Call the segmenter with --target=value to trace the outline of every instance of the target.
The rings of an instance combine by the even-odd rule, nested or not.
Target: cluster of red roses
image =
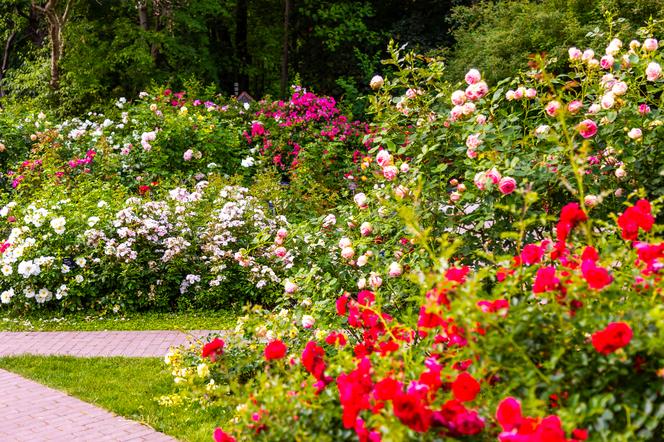
[[[451,366],[457,372],[456,376],[444,374],[441,356],[454,356],[455,350],[466,346],[469,340],[486,333],[481,327],[469,330],[462,328],[447,314],[460,286],[465,283],[470,270],[467,266],[459,267],[453,266],[446,271],[441,282],[426,294],[415,330],[399,324],[389,315],[381,311],[374,292],[362,289],[354,298],[347,292],[336,300],[336,309],[359,338],[353,348],[355,368],[339,375],[334,379],[326,374],[325,349],[314,341],[308,342],[301,356],[302,367],[316,379],[314,386],[317,394],[332,383],[336,383],[342,410],[342,422],[345,429],[354,429],[360,442],[379,442],[382,434],[376,429],[367,427],[365,412],[372,414],[391,412],[404,425],[416,432],[434,431],[447,437],[459,437],[478,434],[485,429],[485,418],[467,405],[480,393],[481,383],[468,372],[473,360],[459,361]],[[548,258],[557,265],[544,265],[537,269],[532,289],[535,294],[555,291],[557,302],[566,303],[566,289],[575,273],[581,274],[591,289],[600,290],[613,282],[608,270],[598,265],[599,252],[588,245],[578,257],[565,243],[573,229],[587,220],[586,214],[575,202],[564,207],[557,225],[558,243],[547,240],[539,244],[527,244],[514,260],[512,269],[501,269],[498,281],[502,282],[515,273],[519,267],[535,265]],[[539,418],[522,416],[520,401],[510,397],[500,402],[495,417],[502,430],[498,439],[502,442],[574,442],[587,440],[587,430],[577,429],[567,438],[559,418],[555,415]],[[638,255],[637,265],[644,263],[644,274],[656,272],[664,266],[664,245],[637,241],[639,229],[649,232],[654,222],[649,202],[642,200],[622,214],[618,221],[623,238],[632,240]],[[372,353],[382,357],[431,334],[432,338],[424,368],[417,378],[409,380],[403,371],[380,373],[380,369],[372,364]],[[603,329],[592,334],[592,344],[598,353],[607,355],[629,344],[634,333],[626,322],[612,322]],[[476,305],[483,313],[507,315],[510,307],[509,299],[479,300]],[[283,342],[274,339],[265,348],[265,360],[283,359],[288,349]],[[328,345],[344,347],[347,343],[346,333],[332,330],[324,340]],[[582,306],[581,301],[573,300],[569,302],[572,314]],[[208,348],[208,353],[215,354],[223,348],[223,344]],[[233,439],[217,438],[218,441],[229,442]],[[491,378],[482,381],[492,383]]]
[[[496,412],[496,419],[503,430],[497,439],[502,442],[577,442],[586,440],[588,437],[588,432],[583,429],[575,429],[572,433],[572,439],[567,439],[564,432],[560,418],[558,416],[552,415],[542,418],[536,418],[523,416],[520,402],[516,399],[512,397],[507,397],[500,402]]]

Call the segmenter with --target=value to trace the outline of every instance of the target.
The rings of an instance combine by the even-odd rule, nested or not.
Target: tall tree
[[[250,57],[248,47],[248,0],[237,0],[236,13],[236,31],[235,35],[236,57],[239,63],[238,70],[236,74],[236,79],[239,88],[239,92],[248,90],[249,82],[248,67],[250,63]]]
[[[286,98],[286,91],[288,79],[288,67],[289,59],[288,61],[289,49],[289,32],[290,34],[289,24],[291,1],[289,0],[284,0],[284,13],[283,36],[282,58],[280,82],[280,94],[282,98]]]
[[[51,88],[55,90],[59,89],[60,77],[59,65],[64,51],[65,41],[63,37],[62,32],[70,14],[73,0],[48,0],[44,3],[38,2],[32,0],[32,7],[46,18],[48,24],[49,36],[51,43],[51,75],[50,84]]]

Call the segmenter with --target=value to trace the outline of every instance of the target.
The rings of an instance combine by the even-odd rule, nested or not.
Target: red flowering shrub
[[[286,355],[287,349],[286,345],[280,340],[275,340],[268,343],[265,348],[264,353],[265,358],[267,361],[279,359],[283,358]]]
[[[209,358],[213,363],[217,357],[222,355],[225,344],[225,342],[219,338],[215,338],[215,339],[205,344],[202,349],[201,356],[204,358]]]
[[[629,325],[623,322],[616,323],[610,323],[602,330],[595,332],[592,336],[592,344],[599,353],[606,355],[615,352],[615,351],[628,345],[632,338],[633,334],[632,330]]]
[[[654,218],[651,213],[651,208],[650,203],[646,200],[638,200],[634,206],[627,208],[623,214],[622,213],[618,219],[618,223],[622,231],[622,237],[627,240],[636,240],[640,229],[646,232],[650,231],[654,222]]]

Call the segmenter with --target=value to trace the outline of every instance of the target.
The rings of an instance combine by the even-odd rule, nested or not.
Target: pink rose
[[[593,59],[595,55],[594,51],[591,49],[586,49],[582,54],[581,59],[582,57],[582,60],[587,62]]]
[[[614,93],[610,92],[601,97],[601,108],[607,110],[613,107],[615,103],[615,99],[613,94]]]
[[[367,222],[364,222],[360,227],[360,232],[362,236],[366,236],[370,235],[373,231],[373,227],[371,223]]]
[[[277,257],[282,258],[287,255],[287,249],[284,247],[277,247],[274,252]]]
[[[461,108],[462,113],[465,117],[466,116],[470,115],[475,112],[476,108],[475,104],[471,102],[466,102]]]
[[[568,49],[569,59],[574,61],[576,60],[580,60],[582,56],[582,52],[577,48],[576,47],[572,47]]]
[[[365,194],[363,193],[359,193],[354,196],[354,202],[361,208],[366,208],[367,206],[367,198]]]
[[[470,149],[475,149],[481,145],[483,141],[479,138],[479,134],[472,134],[467,137],[466,142],[466,146]]]
[[[517,100],[519,100],[523,98],[525,94],[526,91],[524,87],[518,87],[516,91],[514,93],[514,98]]]
[[[570,102],[567,107],[568,111],[572,114],[576,114],[583,106],[582,102],[578,100],[573,100],[575,101]]]
[[[460,105],[456,105],[451,109],[450,114],[450,118],[453,122],[454,121],[458,120],[464,114],[463,111],[463,107]]]
[[[561,106],[559,102],[554,100],[548,103],[545,107],[545,111],[550,117],[556,116]]]
[[[383,168],[383,176],[389,181],[391,181],[395,179],[398,174],[399,171],[397,167],[393,165],[390,165]]]
[[[527,88],[525,94],[526,98],[531,99],[535,98],[537,95],[537,93],[536,89],[532,88]]]
[[[299,288],[296,284],[288,280],[286,280],[284,284],[284,288],[286,293],[288,294],[292,294],[296,292]]]
[[[661,75],[662,71],[661,67],[658,63],[654,62],[652,62],[648,64],[648,65],[645,72],[647,77],[648,81],[656,81]]]
[[[380,151],[379,151],[377,155],[376,156],[376,161],[378,165],[382,167],[386,166],[391,163],[392,159],[392,158],[388,151],[384,149]]]
[[[465,93],[467,98],[473,101],[480,99],[488,93],[488,85],[483,81],[473,84],[469,85],[466,89]]]
[[[597,124],[593,120],[587,119],[577,125],[577,129],[580,134],[583,138],[589,138],[593,136],[597,133]]]
[[[468,85],[472,85],[477,83],[481,80],[481,76],[480,72],[476,69],[470,69],[465,76],[465,80]]]
[[[611,91],[614,95],[619,96],[624,95],[627,91],[628,87],[626,83],[622,81],[617,81],[612,87]]]
[[[495,184],[498,184],[501,180],[501,174],[494,168],[486,172],[485,176],[489,179]]]
[[[478,172],[474,177],[473,181],[476,186],[479,190],[485,190],[486,186],[487,179],[486,178],[486,174],[483,172]]]
[[[606,55],[602,57],[600,61],[600,65],[603,69],[607,70],[611,69],[615,61],[613,56],[611,55]]]
[[[392,262],[389,267],[388,271],[388,275],[391,277],[397,277],[401,275],[403,271],[402,266],[397,262]]]
[[[516,180],[510,177],[502,177],[498,185],[500,192],[505,195],[512,193],[515,190],[516,186]]]
[[[627,135],[630,139],[637,140],[641,138],[642,138],[642,133],[641,129],[637,128],[632,128],[628,133]]]
[[[640,104],[638,110],[641,115],[644,115],[650,113],[651,111],[650,107],[646,104]]]
[[[400,185],[395,188],[395,194],[398,198],[402,199],[406,197],[409,193],[409,189],[406,187],[402,185]]]
[[[658,49],[658,42],[656,39],[652,38],[647,38],[643,43],[643,49],[650,52],[654,51]]]
[[[353,248],[351,247],[344,247],[341,252],[341,256],[345,259],[351,259],[354,255],[355,253]]]
[[[351,247],[352,245],[352,241],[347,237],[343,237],[339,240],[338,247],[342,249],[343,249],[347,247]]]
[[[457,90],[452,93],[451,98],[452,104],[457,105],[463,105],[466,101],[466,97],[464,91],[460,90]]]

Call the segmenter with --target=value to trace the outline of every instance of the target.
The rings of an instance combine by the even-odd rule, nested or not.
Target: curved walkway
[[[195,330],[188,333],[177,331],[102,331],[80,332],[0,332],[0,356],[13,356],[25,354],[40,355],[65,355],[83,357],[107,357],[114,356],[137,357],[163,357],[171,346],[176,346],[189,343],[191,339],[199,339],[213,332],[204,330]]]
[[[61,441],[65,442],[80,441],[132,441],[173,442],[177,440],[146,426],[124,418],[53,389],[0,369],[0,441]],[[189,343],[193,339],[205,338],[212,331],[197,330],[186,333],[175,331],[116,331],[82,332],[0,332],[0,356],[13,356],[26,354],[41,355],[66,355],[82,357],[107,357],[114,356],[137,357],[162,357],[170,347]]]

